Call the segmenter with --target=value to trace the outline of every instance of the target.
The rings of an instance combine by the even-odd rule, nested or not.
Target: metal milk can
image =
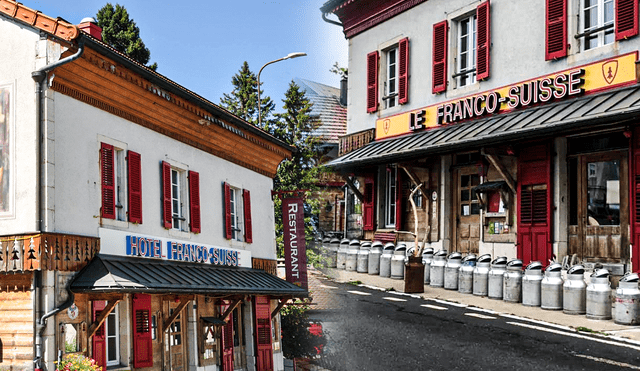
[[[444,270],[444,288],[450,290],[458,290],[458,281],[459,269],[461,265],[462,254],[459,252],[451,252],[447,258],[447,261]]]
[[[587,286],[586,291],[586,317],[590,319],[603,320],[611,319],[612,315],[611,296],[611,289],[609,279],[610,272],[606,269],[597,269],[590,277],[590,282]]]
[[[503,299],[503,276],[506,270],[507,258],[503,256],[502,257],[498,257],[492,261],[488,276],[488,297],[492,299]]]
[[[348,247],[349,247],[349,240],[347,239],[341,239],[339,247],[337,251],[337,269],[345,269],[346,260]]]
[[[533,261],[527,265],[522,280],[522,304],[526,306],[541,306],[541,283],[543,279],[542,268],[541,262],[537,261]]]
[[[337,266],[337,253],[339,248],[340,240],[336,238],[332,238],[329,243],[328,252],[328,267],[332,268],[336,268]]]
[[[423,252],[423,262],[425,265],[424,281],[425,285],[430,283],[430,268],[433,258],[434,251],[433,248],[425,248]]]
[[[615,323],[626,325],[636,325],[640,324],[640,291],[638,285],[639,277],[637,273],[626,273],[620,280],[619,285],[615,293],[615,308],[613,312],[613,318]]]
[[[507,302],[520,303],[522,298],[522,276],[523,278],[522,270],[523,262],[519,259],[513,259],[507,263],[505,272],[503,275],[503,300]]]
[[[447,250],[442,249],[444,250],[440,250],[434,254],[434,257],[430,267],[430,286],[435,287],[444,287],[444,267],[446,263]]]
[[[382,277],[390,277],[391,273],[391,260],[394,253],[395,247],[394,243],[388,242],[390,243],[385,244],[382,253],[380,257],[380,264],[379,275]]]
[[[541,283],[541,308],[549,310],[563,310],[563,289],[562,266],[558,263],[551,263],[545,270],[544,278]]]
[[[368,273],[368,261],[370,256],[371,242],[367,241],[362,241],[360,246],[360,250],[358,250],[357,257],[357,265],[356,271],[359,273]]]
[[[380,257],[382,253],[383,244],[379,240],[372,243],[370,252],[368,260],[368,274],[375,275],[380,274]]]
[[[490,268],[491,256],[490,254],[484,254],[477,259],[476,266],[473,272],[473,294],[480,296],[486,296],[488,293],[488,276]]]
[[[579,264],[576,264],[567,271],[567,278],[563,285],[563,312],[567,314],[586,314],[586,284],[584,280],[585,267]]]
[[[345,264],[345,269],[348,271],[356,271],[357,267],[357,259],[358,253],[360,249],[360,241],[354,239],[349,242],[349,246],[347,252]]]
[[[395,250],[393,255],[391,259],[391,268],[390,277],[393,279],[404,279],[404,269],[406,254],[406,244],[402,243],[399,243]]]
[[[459,267],[458,282],[458,290],[460,293],[471,294],[473,290],[473,273],[477,260],[477,256],[472,253],[467,255],[462,259],[460,269]]]

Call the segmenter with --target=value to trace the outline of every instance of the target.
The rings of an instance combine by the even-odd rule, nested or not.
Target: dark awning
[[[87,266],[78,273],[71,283],[71,291],[75,293],[135,293],[170,294],[237,295],[262,295],[307,297],[308,291],[261,270],[256,269],[224,266],[217,266],[208,264],[184,262],[97,254]]]
[[[566,134],[576,130],[612,125],[631,120],[637,120],[640,116],[640,86],[633,86],[540,106],[492,116],[465,123],[449,125],[395,138],[371,142],[367,145],[332,161],[327,165],[340,170],[353,171],[362,166],[370,166],[412,160],[420,156],[438,154],[487,146],[501,145],[510,142],[544,138],[556,134]]]
[[[508,189],[508,187],[506,181],[489,181],[491,182],[486,182],[479,185],[473,188],[473,190],[477,193],[483,193],[495,191],[504,189]]]

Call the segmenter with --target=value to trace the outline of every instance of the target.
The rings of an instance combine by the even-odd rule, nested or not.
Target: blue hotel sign
[[[131,235],[126,235],[126,255],[131,256],[153,258],[178,261],[205,263],[216,265],[235,266],[239,266],[239,252],[234,250],[168,240],[164,242],[159,239],[150,237]]]

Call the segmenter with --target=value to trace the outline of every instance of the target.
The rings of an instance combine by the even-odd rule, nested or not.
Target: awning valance
[[[129,293],[174,294],[231,295],[259,295],[308,297],[308,291],[259,269],[211,265],[207,264],[98,254],[94,257],[90,263],[75,276],[71,283],[70,290],[75,293]]]

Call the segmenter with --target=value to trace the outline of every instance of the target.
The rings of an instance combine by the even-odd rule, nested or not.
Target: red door
[[[222,333],[222,371],[234,371],[234,348],[233,325],[233,313],[231,313],[227,320],[227,324],[223,326]],[[223,305],[222,309],[223,313],[227,309],[228,305]]]
[[[518,238],[517,244],[518,258],[522,260],[525,265],[532,261],[539,261],[546,266],[552,258],[551,227],[552,196],[551,169],[551,149],[549,144],[539,144],[524,148],[520,153],[518,164],[518,197],[519,203],[518,228],[517,232]]]
[[[103,370],[106,370],[106,338],[104,322],[98,329],[95,333],[92,338],[92,356],[98,366],[102,367]],[[105,309],[106,305],[106,301],[92,301],[92,320],[95,322],[98,317],[100,316],[101,312]]]
[[[256,361],[257,364],[256,371],[273,371],[273,355],[271,339],[271,311],[269,298],[265,296],[255,297],[255,332],[257,348]]]

